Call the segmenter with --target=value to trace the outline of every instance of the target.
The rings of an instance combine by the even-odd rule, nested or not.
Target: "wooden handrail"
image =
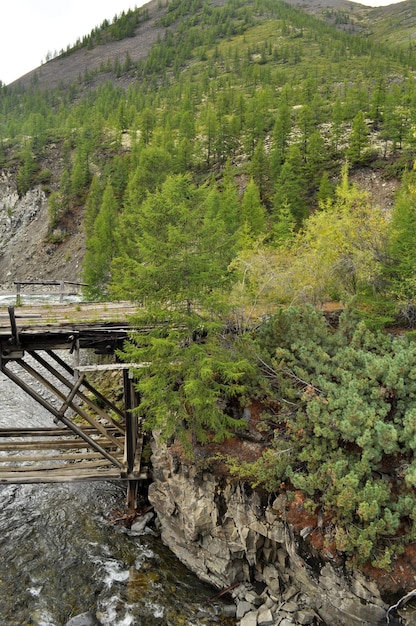
[[[45,286],[59,286],[60,302],[63,302],[63,297],[65,294],[65,285],[74,285],[80,287],[88,286],[88,284],[81,282],[76,281],[60,280],[22,280],[20,281],[13,281],[16,287],[16,304],[17,306],[21,305],[21,286],[32,286],[36,285]]]

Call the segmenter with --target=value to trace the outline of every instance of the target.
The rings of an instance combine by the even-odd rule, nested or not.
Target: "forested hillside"
[[[281,0],[229,1],[174,0],[166,6],[151,4],[103,24],[24,80],[0,89],[0,163],[4,172],[15,172],[20,196],[39,185],[47,195],[49,211],[48,243],[58,247],[71,236],[74,221],[81,215],[87,239],[82,276],[86,284],[85,297],[92,299],[131,299],[143,306],[141,314],[156,330],[126,346],[125,358],[151,365],[136,372],[147,427],[161,429],[167,438],[178,436],[189,453],[196,443],[223,438],[247,426],[243,410],[255,400],[263,409],[257,432],[266,451],[253,466],[227,461],[239,477],[272,490],[301,491],[311,513],[324,515],[323,543],[355,564],[388,568],[415,539],[416,498],[414,353],[413,330],[416,324],[415,286],[416,178],[415,170],[416,64],[409,21],[415,18],[414,2],[373,10],[344,2],[310,14]],[[381,186],[393,180],[400,189],[390,204],[383,204],[352,181],[357,172],[374,175]],[[340,319],[319,313],[330,308],[345,311]],[[59,155],[53,168],[47,167],[52,145]]]

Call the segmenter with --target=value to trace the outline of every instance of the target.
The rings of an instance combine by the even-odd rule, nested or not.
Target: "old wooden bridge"
[[[114,351],[122,346],[129,330],[128,315],[135,313],[132,305],[125,303],[80,304],[74,305],[58,305],[47,307],[0,307],[0,371],[52,414],[51,427],[39,428],[16,428],[12,422],[9,428],[0,428],[0,483],[21,483],[106,480],[121,480],[127,483],[127,506],[135,509],[138,485],[149,478],[148,468],[142,465],[143,434],[139,420],[132,410],[138,404],[131,376],[131,365],[115,362]],[[122,409],[116,406],[88,381],[89,372],[98,369],[118,369],[123,381],[124,405]],[[106,364],[81,366],[83,350],[92,350],[96,353],[108,355]]]

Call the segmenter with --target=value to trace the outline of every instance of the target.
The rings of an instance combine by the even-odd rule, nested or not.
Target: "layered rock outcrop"
[[[187,465],[173,456],[168,447],[154,443],[153,456],[154,482],[150,485],[149,498],[158,516],[163,541],[175,555],[203,580],[221,589],[232,587],[236,605],[236,622],[242,626],[254,626],[326,623],[332,626],[373,626],[385,622],[387,607],[381,598],[376,584],[357,572],[349,573],[334,563],[313,558],[307,554],[302,537],[285,518],[286,498],[282,495],[264,504],[256,491],[247,491],[243,485],[196,469],[195,465]]]

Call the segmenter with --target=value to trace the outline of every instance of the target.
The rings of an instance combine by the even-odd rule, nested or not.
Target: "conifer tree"
[[[75,202],[81,202],[86,194],[88,185],[90,181],[90,171],[88,154],[85,148],[82,146],[76,151],[71,176],[71,195]]]
[[[279,246],[287,242],[292,239],[296,228],[296,221],[288,205],[283,204],[275,216],[275,222],[273,226],[273,243]]]
[[[387,274],[393,282],[393,290],[400,303],[404,305],[411,303],[416,305],[416,250],[415,246],[416,230],[416,173],[413,171],[404,173],[401,188],[395,203],[392,215],[388,249],[389,253],[389,259],[386,270]]]
[[[102,300],[108,298],[108,289],[111,277],[111,265],[112,259],[116,252],[116,231],[118,215],[118,207],[115,195],[110,181],[108,181],[103,194],[102,203],[98,214],[95,219],[92,233],[86,244],[86,249],[84,265],[84,282],[88,284],[85,290],[87,296],[93,299]]]
[[[317,130],[311,134],[308,142],[306,156],[306,170],[311,183],[315,188],[322,176],[322,171],[325,160],[326,148],[325,143],[319,130]]]
[[[128,297],[147,302],[157,302],[160,306],[184,308],[188,311],[202,301],[204,294],[221,286],[229,254],[229,240],[227,236],[227,250],[223,249],[225,232],[219,213],[214,219],[205,219],[204,209],[207,192],[206,188],[196,188],[187,175],[175,175],[167,178],[160,190],[148,195],[134,214],[134,230],[131,236],[130,248],[126,250],[126,256],[116,260],[112,290],[119,297]],[[123,278],[125,264],[130,265],[130,273]],[[218,225],[217,232],[213,228],[213,223]],[[216,245],[218,253],[212,253]]]
[[[365,151],[369,144],[369,131],[365,119],[363,111],[360,110],[354,118],[353,120],[352,129],[349,141],[349,147],[346,153],[348,158],[352,164],[356,164],[363,163],[365,159]]]
[[[256,146],[250,166],[250,172],[253,179],[260,193],[261,200],[266,206],[271,204],[271,194],[272,184],[270,174],[269,160],[266,154],[263,142],[261,140]]]
[[[333,197],[333,189],[329,179],[328,171],[324,171],[321,178],[317,195],[318,203],[320,207],[324,207]]]
[[[38,168],[33,152],[31,141],[25,145],[25,146],[22,152],[21,164],[17,176],[17,186],[19,195],[23,195],[33,187],[35,183],[35,174]]]
[[[305,200],[305,185],[303,175],[303,171],[304,167],[300,150],[297,145],[292,145],[289,150],[287,158],[283,165],[275,186],[276,189],[274,199],[274,215],[278,214],[283,207],[289,208],[292,215],[299,226],[307,214],[307,208]]]
[[[118,257],[113,265],[113,295],[138,299],[146,304],[140,324],[152,322],[152,329],[137,342],[133,335],[121,355],[124,360],[148,364],[135,372],[137,388],[141,395],[140,411],[145,417],[145,427],[159,430],[163,438],[178,436],[187,450],[191,450],[195,441],[222,440],[237,427],[241,427],[242,421],[229,416],[220,405],[244,390],[244,378],[251,367],[224,339],[221,317],[223,306],[222,292],[227,278],[226,269],[230,260],[229,237],[219,215],[207,217],[206,212],[207,188],[194,186],[188,176],[176,175],[167,178],[160,190],[148,195],[137,214],[137,221],[134,258]]]
[[[241,204],[241,221],[243,225],[247,227],[250,233],[255,236],[259,235],[265,232],[266,224],[266,215],[265,210],[261,203],[260,194],[259,190],[253,179],[251,179],[244,192]]]
[[[233,169],[230,161],[227,161],[224,170],[223,180],[221,181],[220,188],[220,198],[221,198],[218,217],[224,224],[226,230],[229,234],[231,236],[235,234],[241,225],[241,215],[240,204],[238,196],[238,191],[234,179]]]
[[[94,223],[99,212],[102,201],[102,197],[103,193],[101,181],[99,176],[95,175],[92,180],[86,202],[85,207],[84,228],[87,240],[93,236],[94,230]]]
[[[286,158],[289,145],[289,140],[291,128],[290,110],[286,101],[283,101],[278,108],[277,114],[272,133],[273,139],[271,154],[271,173],[274,180],[279,176],[281,167]]]

